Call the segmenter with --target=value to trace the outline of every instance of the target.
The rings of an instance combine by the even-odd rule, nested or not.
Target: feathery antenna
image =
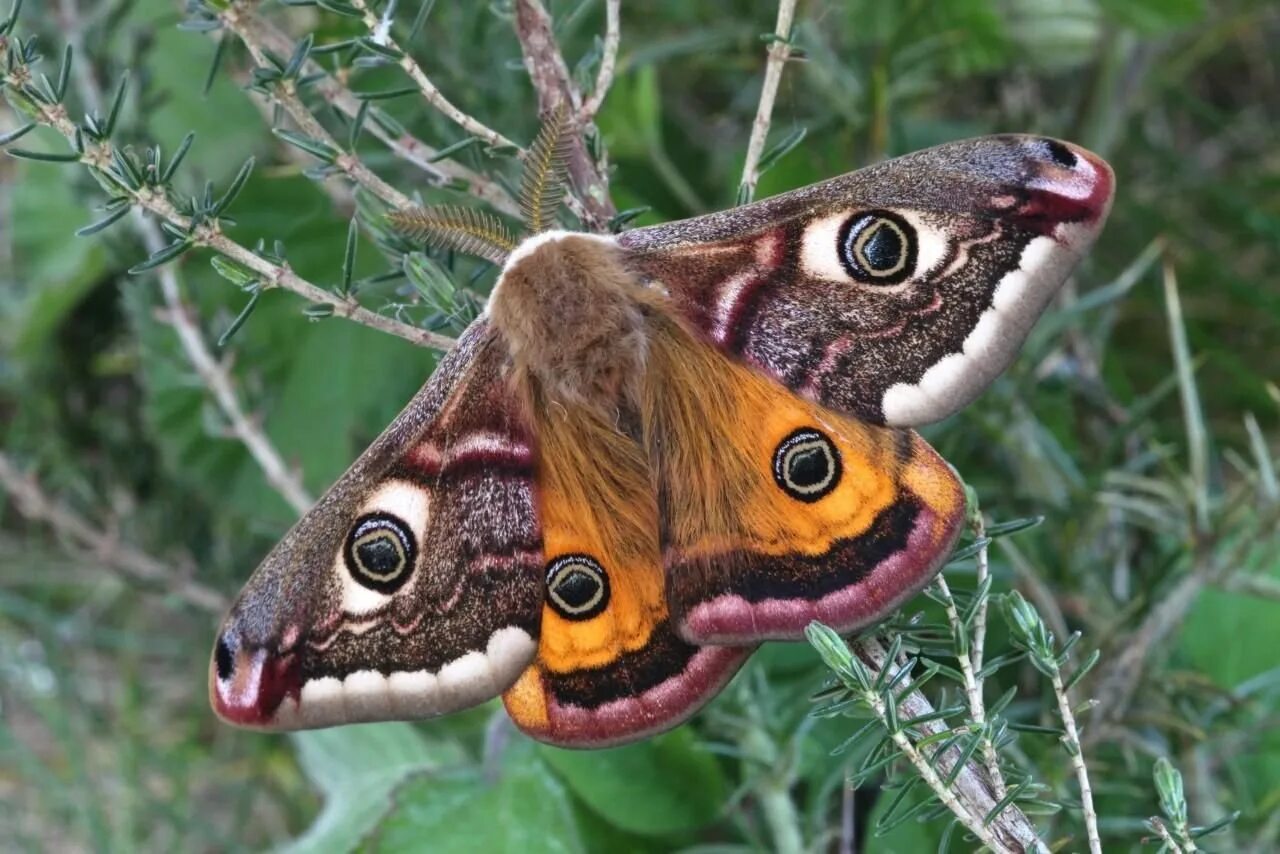
[[[564,195],[564,181],[569,150],[569,131],[571,124],[566,104],[563,100],[544,122],[528,151],[522,174],[519,201],[525,224],[530,234],[537,234],[553,225],[556,211]]]
[[[515,238],[499,218],[480,209],[462,206],[441,205],[428,207],[418,207],[389,213],[386,218],[394,229],[407,237],[441,248],[446,248],[487,259],[500,266],[505,263],[507,257],[516,245]]]

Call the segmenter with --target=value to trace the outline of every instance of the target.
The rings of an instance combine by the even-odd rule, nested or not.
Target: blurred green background
[[[1187,776],[1193,817],[1202,824],[1242,811],[1216,849],[1274,851],[1280,843],[1280,562],[1266,482],[1280,434],[1280,7],[1264,0],[954,0],[950,2],[800,1],[795,42],[805,55],[786,66],[770,141],[804,130],[807,136],[764,174],[760,197],[945,140],[1002,130],[1060,135],[1099,152],[1115,166],[1119,192],[1108,230],[1016,365],[977,405],[927,434],[978,493],[993,520],[1043,513],[1048,521],[992,553],[997,590],[1026,590],[1054,626],[1084,631],[1083,647],[1119,661],[1154,612],[1170,617],[1129,681],[1133,700],[1088,750],[1109,850],[1135,850],[1156,807],[1149,776],[1154,756],[1169,755]],[[292,844],[297,850],[770,850],[769,799],[787,799],[812,850],[835,850],[851,803],[856,851],[935,851],[944,823],[909,823],[878,837],[873,824],[888,800],[866,786],[843,804],[842,783],[856,757],[829,754],[858,724],[805,716],[825,672],[808,646],[771,644],[693,724],[642,745],[584,755],[535,745],[509,727],[496,704],[431,723],[351,727],[290,737],[237,732],[215,721],[205,699],[206,662],[219,614],[186,604],[165,580],[142,584],[24,515],[0,492],[0,847],[37,850],[240,850]],[[147,254],[127,227],[80,239],[72,231],[100,217],[101,193],[79,167],[0,158],[0,430],[5,455],[50,495],[115,539],[230,597],[294,518],[212,404],[164,319],[154,276],[125,273]],[[192,193],[208,178],[223,186],[250,154],[259,165],[232,210],[238,242],[283,239],[292,266],[318,284],[336,284],[353,200],[318,188],[243,88],[246,55],[232,48],[207,94],[202,94],[216,39],[176,27],[185,16],[179,2],[27,2],[19,31],[39,34],[52,76],[68,31],[90,35],[84,62],[110,88],[130,68],[127,135],[172,151],[189,129],[197,136],[178,183]],[[598,120],[618,209],[647,208],[638,223],[666,221],[733,205],[759,91],[772,3],[654,1],[624,4],[619,74]],[[314,495],[324,490],[430,375],[435,354],[342,320],[308,321],[297,297],[271,291],[224,351],[247,406]],[[413,47],[435,82],[460,106],[518,141],[536,132],[536,109],[506,4],[439,1]],[[208,341],[225,331],[247,299],[216,274],[203,252],[181,258],[180,277]],[[572,0],[549,4],[570,66],[597,53],[604,3]],[[313,31],[319,45],[358,33],[359,22],[313,8],[261,3],[261,12],[297,38]],[[1073,798],[1068,760],[1049,738],[1022,735],[1012,754],[1067,802]],[[988,686],[990,698],[1016,686],[1010,719],[1046,723],[1050,713],[1037,681],[1015,667]],[[421,138],[441,148],[465,136],[412,97],[381,104]],[[435,200],[464,198],[435,190],[369,139],[360,154],[396,187]],[[365,304],[424,319],[412,291],[394,282],[368,289]],[[1190,363],[1179,384],[1166,302],[1177,278]],[[448,259],[452,277],[484,293],[493,269]],[[356,70],[352,85],[367,91],[404,85],[389,69]],[[470,147],[459,159],[511,179],[515,165]],[[1039,818],[1049,841],[1078,831],[1071,811]],[[387,269],[374,242],[360,243],[358,277]],[[972,566],[958,565],[953,585],[971,586]],[[1205,580],[1163,613],[1188,578]],[[1086,679],[1077,699],[1112,687]],[[64,150],[37,134],[22,146]],[[20,123],[0,108],[0,134]]]

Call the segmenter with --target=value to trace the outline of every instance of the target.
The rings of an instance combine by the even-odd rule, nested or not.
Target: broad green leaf
[[[623,747],[588,752],[542,747],[540,754],[568,785],[571,790],[594,811],[619,828],[638,834],[659,835],[694,829],[713,821],[721,810],[727,789],[726,781],[715,759],[698,745],[691,731],[686,727],[656,738]]]
[[[458,744],[427,739],[411,726],[403,723],[388,723],[304,732],[293,736],[299,762],[307,776],[323,794],[324,806],[310,827],[284,850],[293,854],[350,850],[366,838],[393,805],[393,792],[408,776],[461,766],[467,759]]]
[[[473,852],[526,852],[530,854],[575,854],[586,850],[577,831],[571,800],[564,786],[551,772],[532,743],[522,739],[509,746],[492,774],[476,768],[451,774],[420,776],[406,783],[394,794],[397,807],[382,823],[375,837],[377,850],[393,852],[429,850],[435,854],[469,854]]]

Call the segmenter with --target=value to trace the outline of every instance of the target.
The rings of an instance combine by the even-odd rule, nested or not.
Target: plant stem
[[[980,740],[983,760],[997,800],[1001,800],[1007,795],[1007,788],[999,764],[999,758],[993,742],[986,732],[987,720],[981,685],[976,676],[976,668],[963,642],[964,628],[948,585],[943,575],[939,574],[934,581],[942,595],[945,612],[958,647],[956,656],[962,675],[971,719],[985,731]],[[985,546],[979,553],[981,562],[986,556]]]
[[[207,612],[222,613],[229,603],[222,593],[176,573],[172,562],[160,560],[122,541],[114,534],[97,528],[63,505],[49,498],[34,478],[22,473],[7,456],[0,452],[0,485],[12,498],[19,512],[28,519],[48,524],[57,534],[91,553],[95,558],[125,575],[162,587],[187,603]]]
[[[1065,740],[1080,791],[1083,814],[1089,846],[1090,854],[1101,854],[1102,849],[1098,827],[1098,818],[1094,807],[1092,791],[1075,720],[1059,668],[1055,666],[1050,669],[1050,676],[1059,711],[1066,733]]]
[[[364,187],[391,207],[401,210],[413,207],[414,203],[408,197],[385,182],[352,153],[342,151],[342,147],[320,123],[300,99],[295,80],[285,79],[275,84],[272,97],[285,110],[303,133],[342,153],[334,161],[334,165],[356,184]],[[221,13],[221,19],[228,29],[240,35],[243,27],[237,7],[233,4]],[[255,63],[262,68],[272,67],[260,45],[241,36]]]
[[[620,41],[620,10],[621,0],[606,0],[606,29],[600,66],[591,95],[585,99],[578,113],[578,124],[584,125],[592,120],[599,110],[613,81]]]
[[[407,73],[417,86],[428,103],[448,119],[494,148],[511,148],[520,154],[523,150],[519,145],[461,110],[449,101],[437,87],[433,84],[407,50],[397,44],[387,28],[381,27],[379,19],[371,10],[366,0],[350,0],[351,5],[360,12],[367,30],[376,41],[402,54],[397,64]]]
[[[983,822],[981,816],[975,815],[961,803],[953,791],[937,774],[927,759],[923,756],[903,730],[889,730],[889,735],[897,748],[915,768],[917,772],[939,799],[961,822],[976,837],[986,846],[996,852],[1004,852],[1012,850],[1001,843]],[[889,722],[886,704],[878,691],[865,691],[863,698],[888,730]],[[886,666],[893,666],[893,662],[886,662]]]
[[[771,124],[771,117],[783,69],[791,51],[790,38],[797,0],[780,0],[774,34],[775,38],[769,47],[764,80],[749,142],[741,180],[742,191],[739,196],[745,201],[753,199],[759,176],[758,168]]]
[[[973,763],[966,763],[957,774],[952,788],[953,798],[960,811],[948,804],[953,813],[967,826],[971,820],[982,824],[998,803]],[[1040,840],[1034,826],[1015,802],[1005,806],[985,827],[995,836],[999,845],[993,850],[1020,852],[1024,851],[1047,852],[1047,848]],[[899,717],[904,720],[931,716],[936,710],[923,693],[915,689],[911,677],[902,676],[896,695]],[[853,642],[853,653],[876,675],[891,666],[885,648],[873,637],[865,637]],[[959,751],[953,746],[943,758],[933,754],[926,759],[939,764],[949,775],[959,760]],[[944,721],[935,720],[918,725],[924,736],[935,736],[948,728]]]
[[[582,96],[569,72],[561,50],[555,38],[552,19],[540,0],[515,0],[515,25],[525,67],[537,95],[539,113],[545,117],[564,104],[575,117],[582,111]],[[590,231],[603,232],[616,210],[610,196],[604,155],[598,164],[588,148],[578,125],[569,136],[568,171],[574,191],[566,196],[566,203]]]
[[[501,185],[453,160],[436,160],[438,150],[406,132],[394,135],[374,119],[367,123],[367,132],[387,146],[394,155],[422,171],[436,184],[455,181],[465,184],[467,192],[501,212],[519,217],[519,207],[511,196]],[[287,57],[294,48],[293,38],[251,13],[247,6],[241,6],[234,32],[250,50],[268,50]],[[359,111],[362,103],[346,85],[313,60],[309,59],[303,64],[307,76],[320,75],[311,86],[332,107],[352,119]]]

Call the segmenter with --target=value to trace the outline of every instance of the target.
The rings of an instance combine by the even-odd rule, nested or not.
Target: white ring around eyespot
[[[911,287],[915,281],[935,270],[947,257],[949,243],[940,230],[928,224],[918,212],[899,209],[887,209],[903,218],[915,231],[917,254],[915,268],[904,281],[894,285],[865,284],[852,278],[844,268],[840,259],[840,236],[842,227],[850,218],[858,215],[862,209],[850,208],[835,214],[812,221],[806,228],[802,237],[800,261],[803,272],[812,277],[848,284],[876,294],[891,294]]]
[[[393,480],[380,485],[349,520],[349,526],[366,515],[379,511],[392,514],[405,522],[416,540],[419,555],[428,547],[425,538],[430,509],[428,492],[415,484],[401,480]],[[342,605],[345,612],[351,615],[366,613],[383,605],[395,594],[385,594],[360,584],[351,577],[343,555],[348,532],[344,531],[336,551],[332,567],[342,585]],[[416,572],[400,590],[407,590],[416,583]],[[413,571],[410,566],[401,571]]]

